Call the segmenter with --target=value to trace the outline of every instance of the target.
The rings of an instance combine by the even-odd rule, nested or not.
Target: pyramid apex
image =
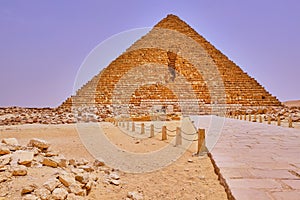
[[[173,14],[168,14],[167,16],[157,23],[154,27],[158,28],[162,28],[173,29],[175,25],[184,26],[188,26],[189,28],[189,25],[185,22],[182,20],[177,16]]]

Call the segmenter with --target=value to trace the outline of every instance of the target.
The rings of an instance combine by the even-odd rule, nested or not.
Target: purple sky
[[[253,0],[249,1],[229,0],[192,0],[186,1],[173,0],[163,4],[161,0],[118,0],[96,1],[84,0],[80,1],[66,0],[50,0],[46,1],[34,0],[21,1],[13,0],[0,0],[0,106],[27,106],[36,107],[57,106],[72,94],[73,87],[77,72],[84,59],[94,47],[108,38],[121,32],[136,28],[151,27],[170,13],[175,14],[185,21],[250,75],[255,78],[270,92],[282,101],[296,99],[300,99],[300,0]],[[99,70],[104,66],[99,66]]]

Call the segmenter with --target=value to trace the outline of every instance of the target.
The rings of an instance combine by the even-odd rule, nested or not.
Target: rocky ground
[[[277,121],[279,116],[281,120],[287,120],[291,119],[293,123],[294,122],[300,122],[300,106],[293,106],[289,107],[287,106],[283,106],[281,107],[272,107],[258,108],[252,107],[254,108],[241,108],[231,112],[230,115],[258,115],[256,116],[261,115],[263,116],[265,121],[267,121],[270,116],[271,121]]]
[[[0,127],[0,183],[1,187],[0,192],[0,199],[95,199],[213,199],[228,199],[224,189],[220,184],[211,162],[207,156],[197,157],[192,156],[196,149],[193,145],[180,159],[168,166],[153,172],[136,174],[127,173],[105,166],[105,162],[100,160],[95,160],[87,151],[82,144],[76,131],[76,126],[72,124],[58,125],[52,125],[30,124],[32,125],[4,126]],[[105,132],[110,139],[119,146],[124,146],[128,150],[135,152],[139,151],[145,151],[145,148],[154,148],[153,144],[160,147],[162,141],[157,140],[153,142],[149,139],[141,140],[137,144],[135,139],[125,134],[120,137],[116,136],[121,133],[118,128],[109,123],[103,123]]]

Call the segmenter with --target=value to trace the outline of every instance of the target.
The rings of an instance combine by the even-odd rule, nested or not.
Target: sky
[[[79,0],[0,0],[0,107],[12,106],[35,107],[54,107],[59,105],[72,94],[77,75],[84,60],[96,46],[119,34],[127,31],[152,27],[168,14],[175,14],[187,23],[256,80],[281,101],[300,99],[300,0],[253,0],[249,1],[231,0],[174,0],[170,1],[152,0],[109,0],[105,1]],[[113,55],[117,56],[127,48],[142,35],[138,34],[118,46],[114,45],[111,49],[117,49]],[[104,66],[99,65],[99,72]],[[110,62],[108,57],[106,62]]]

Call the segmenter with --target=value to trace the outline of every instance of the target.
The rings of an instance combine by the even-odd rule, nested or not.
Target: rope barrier
[[[156,130],[161,130],[163,128],[161,127],[157,127],[159,128],[155,127],[153,128]]]
[[[189,139],[186,138],[181,135],[182,139],[186,140],[187,141],[193,142],[198,141],[198,138],[194,139],[193,140]]]
[[[166,134],[170,137],[175,137],[176,135],[177,134],[174,135],[170,134]]]
[[[192,134],[185,132],[182,130],[181,129],[181,133],[185,134],[186,135],[196,135],[198,133],[196,132],[192,133]]]
[[[177,129],[173,130],[169,130],[168,127],[166,130],[170,132],[175,132],[176,130]]]

